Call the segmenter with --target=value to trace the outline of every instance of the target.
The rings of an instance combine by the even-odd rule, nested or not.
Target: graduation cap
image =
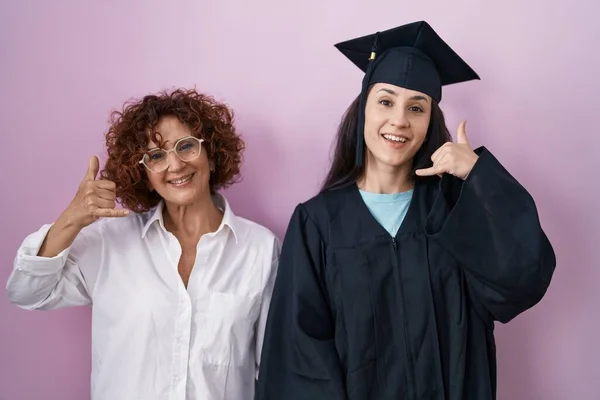
[[[431,27],[426,21],[418,21],[384,31],[338,43],[334,46],[365,73],[362,84],[358,122],[356,164],[362,166],[364,149],[364,116],[368,86],[377,83],[387,83],[424,93],[439,103],[442,97],[442,86],[476,79],[480,79],[476,72],[451,49]]]

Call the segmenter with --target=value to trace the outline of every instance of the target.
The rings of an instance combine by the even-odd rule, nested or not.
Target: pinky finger
[[[445,172],[445,169],[439,166],[432,166],[432,167],[421,169],[417,169],[415,172],[416,175],[421,176],[427,176],[440,175]]]
[[[102,217],[107,218],[120,217],[124,217],[129,215],[129,210],[120,209],[104,208],[100,208],[95,210],[94,215],[99,218]]]

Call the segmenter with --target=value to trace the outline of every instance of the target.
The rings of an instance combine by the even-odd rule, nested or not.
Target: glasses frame
[[[138,163],[143,165],[147,169],[151,172],[155,173],[159,173],[165,171],[169,166],[169,156],[171,152],[174,152],[177,157],[183,162],[188,162],[192,161],[196,159],[201,155],[202,151],[202,144],[204,141],[204,139],[200,139],[194,136],[187,136],[177,140],[174,144],[172,148],[168,150],[160,148],[155,148],[161,150],[166,153],[166,168],[160,171],[154,171],[147,165],[145,161],[148,156],[149,158],[149,152],[156,149],[152,149],[144,153],[141,159]],[[199,151],[196,157],[189,160],[185,161],[181,158],[177,151],[177,147],[180,142],[184,140],[188,140],[189,139],[193,139],[197,141],[199,145]]]

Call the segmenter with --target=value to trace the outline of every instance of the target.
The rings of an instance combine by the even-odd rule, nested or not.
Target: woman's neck
[[[165,207],[163,210],[163,218],[166,229],[177,237],[181,237],[193,238],[198,241],[201,236],[207,233],[216,231],[220,225],[223,217],[223,213],[215,205],[210,195],[206,195],[200,200],[192,204],[183,206],[179,205],[175,205],[165,202]]]
[[[357,183],[358,187],[362,190],[370,193],[389,194],[404,192],[410,190],[414,187],[414,182],[411,176],[411,171],[410,166],[404,166],[397,167],[383,166],[378,163],[371,162],[366,164],[364,173],[358,178]]]

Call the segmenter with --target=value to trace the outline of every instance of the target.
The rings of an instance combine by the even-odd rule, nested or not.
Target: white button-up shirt
[[[26,238],[19,249],[7,285],[8,295],[12,302],[25,309],[51,309],[92,304],[92,367],[91,388],[92,400],[174,400],[253,399],[264,329],[279,257],[279,243],[274,234],[263,226],[234,215],[224,197],[216,196],[215,201],[224,212],[222,223],[216,232],[203,235],[198,244],[196,260],[186,289],[178,273],[178,266],[181,250],[178,240],[164,228],[161,203],[155,210],[122,218],[99,220],[82,230],[71,246],[53,258],[38,257],[37,253],[50,227],[46,225]]]

